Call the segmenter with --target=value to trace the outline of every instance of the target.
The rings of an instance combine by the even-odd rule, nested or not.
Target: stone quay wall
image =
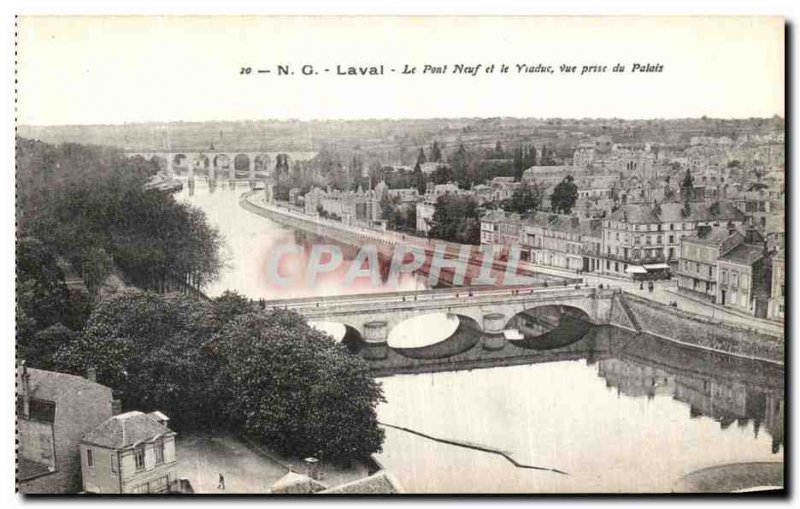
[[[758,330],[721,321],[710,317],[689,312],[628,293],[623,293],[622,297],[641,328],[641,331],[677,342],[739,356],[782,364],[784,360],[784,337],[768,334]]]

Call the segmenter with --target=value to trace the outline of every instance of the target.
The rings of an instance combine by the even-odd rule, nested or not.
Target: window
[[[94,466],[94,461],[93,450],[91,449],[87,449],[87,463],[88,467],[93,468]]]
[[[727,271],[723,270],[722,272],[721,270],[722,282],[723,283],[727,283],[727,275],[728,275]]]
[[[116,453],[111,453],[110,456],[110,464],[111,472],[113,473],[117,473],[118,471],[118,457]]]
[[[738,285],[738,274],[735,272],[731,272],[731,283],[735,289]]]
[[[144,469],[144,465],[145,453],[144,447],[137,447],[135,451],[135,462],[136,470],[140,470]]]
[[[670,230],[674,230],[674,224],[670,223],[669,228]]]
[[[160,464],[164,462],[164,444],[163,440],[159,440],[155,445],[155,460],[156,464]]]
[[[675,239],[674,235],[670,235],[669,238],[669,242],[670,244],[674,244],[675,242],[674,238]]]
[[[30,419],[42,422],[53,423],[55,420],[56,402],[34,398],[30,398],[29,403],[29,417]]]

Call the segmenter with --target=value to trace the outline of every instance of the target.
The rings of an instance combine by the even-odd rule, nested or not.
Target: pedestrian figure
[[[225,481],[224,477],[220,472],[219,477],[219,482],[217,488],[218,489],[224,490],[225,488]]]
[[[651,294],[653,292],[654,284],[651,280],[648,285],[648,289]]]

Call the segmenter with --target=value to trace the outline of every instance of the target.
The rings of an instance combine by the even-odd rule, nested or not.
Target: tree
[[[281,453],[298,457],[315,456],[342,463],[364,459],[381,449],[384,433],[377,423],[376,405],[383,400],[382,388],[372,377],[365,362],[321,332],[308,326],[303,318],[291,311],[276,310],[266,313],[249,313],[241,315],[232,321],[214,338],[211,348],[220,363],[220,372],[225,385],[230,387],[231,399],[226,410],[245,431]]]
[[[416,163],[417,166],[424,164],[428,161],[427,160],[423,147],[421,147],[419,151]]]
[[[536,182],[532,187],[526,183],[522,183],[514,192],[511,197],[507,202],[504,207],[507,211],[523,214],[538,210],[542,204],[543,192]]]
[[[434,238],[468,244],[480,244],[480,211],[477,203],[471,196],[461,195],[442,195],[437,200],[434,209],[429,235]]]
[[[577,201],[578,193],[577,187],[572,176],[568,175],[556,186],[551,196],[551,205],[554,211],[565,214],[569,214]]]
[[[419,163],[417,163],[414,168],[412,174],[413,181],[413,185],[421,195],[425,193],[426,187],[425,178]]]
[[[445,165],[439,165],[436,169],[431,176],[434,183],[437,184],[445,184],[449,182],[453,181],[454,177],[453,172],[449,166]]]
[[[501,142],[498,140],[495,145],[494,152],[492,156],[495,158],[501,159],[505,157]]]
[[[248,300],[228,294],[210,302],[185,294],[162,295],[150,292],[131,291],[101,302],[94,310],[85,328],[77,339],[60,347],[55,356],[55,364],[60,371],[82,375],[90,366],[96,369],[99,382],[111,387],[125,407],[145,410],[163,410],[182,429],[201,428],[226,422],[226,414],[220,411],[220,404],[230,398],[229,388],[218,384],[218,364],[205,344],[230,321],[240,314],[254,311]]]
[[[468,181],[467,170],[467,157],[466,150],[463,144],[460,144],[458,148],[452,157],[450,163],[454,179],[458,184],[462,186],[466,185]]]
[[[438,163],[442,161],[442,157],[441,150],[437,141],[434,141],[431,151],[431,156],[430,161]]]
[[[687,167],[684,177],[682,181],[681,188],[684,189],[692,189],[693,187],[694,180],[692,176],[691,172]]]
[[[555,155],[553,151],[545,145],[541,150],[540,165],[543,166],[552,166],[556,165]]]

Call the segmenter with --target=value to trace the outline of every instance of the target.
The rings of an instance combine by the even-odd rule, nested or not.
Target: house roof
[[[402,493],[403,491],[396,479],[395,479],[383,469],[373,475],[354,481],[337,486],[320,492],[320,494],[393,494]]]
[[[651,206],[639,204],[629,204],[619,208],[611,214],[611,219],[617,221],[623,221],[629,223],[658,223],[662,221],[654,214]]]
[[[55,472],[51,467],[43,463],[36,462],[23,457],[18,457],[16,477],[18,481],[25,481]]]
[[[763,257],[765,254],[764,247],[747,244],[741,244],[719,258],[721,260],[742,265],[751,265]]]
[[[32,368],[26,368],[29,378],[30,396],[35,398],[57,402],[64,396],[69,394],[90,388],[96,388],[107,389],[109,400],[111,399],[111,389],[95,382],[93,382],[83,377],[69,374]],[[22,368],[17,368],[17,381],[19,387],[21,382]]]
[[[152,415],[143,413],[139,411],[132,411],[111,417],[102,423],[96,428],[84,436],[83,441],[104,447],[116,449],[123,449],[134,446],[142,441],[152,441],[158,437],[171,432],[168,428],[160,423]]]
[[[662,221],[668,222],[697,221],[717,221],[721,220],[730,221],[744,221],[747,217],[730,202],[717,202],[716,206],[706,203],[689,203],[690,213],[688,216],[684,216],[683,210],[684,206],[682,203],[665,203],[661,205],[661,211],[659,215]]]
[[[271,486],[270,493],[299,494],[305,494],[316,493],[325,490],[327,486],[305,475],[290,471]]]
[[[740,232],[736,231],[730,233],[727,229],[715,228],[710,231],[705,235],[701,236],[699,233],[691,236],[685,236],[682,240],[694,243],[697,243],[712,246],[718,246],[734,235],[739,235],[743,238]]]
[[[629,204],[619,208],[611,215],[611,219],[618,221],[624,221],[628,223],[651,223],[697,221],[744,221],[747,217],[730,202],[717,202],[716,204],[700,203],[689,203],[688,215],[684,214],[684,203],[664,203],[655,208],[645,204]]]

